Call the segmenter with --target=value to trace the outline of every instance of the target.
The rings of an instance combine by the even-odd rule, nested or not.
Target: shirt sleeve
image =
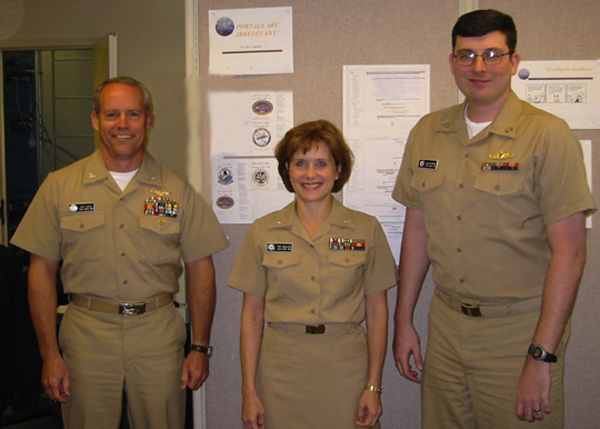
[[[263,256],[262,254],[261,243],[259,239],[258,228],[255,221],[250,227],[243,241],[228,281],[229,286],[254,296],[264,297],[266,293],[266,273],[262,263]]]
[[[365,273],[365,295],[372,295],[396,286],[397,282],[397,271],[396,264],[387,239],[381,226],[377,219],[373,218],[373,229],[372,250],[369,255],[369,258]]]
[[[581,145],[566,123],[561,118],[552,118],[544,128],[544,134],[541,145],[536,149],[539,168],[536,172],[536,183],[538,183],[538,195],[545,225],[558,221],[583,210],[587,215],[592,213],[597,209],[589,188]]]
[[[399,203],[416,210],[422,210],[422,203],[420,199],[420,193],[410,186],[414,174],[413,167],[413,149],[416,143],[419,126],[418,123],[411,131],[404,151],[401,165],[392,194],[392,198]]]
[[[29,252],[51,260],[57,261],[61,260],[61,253],[62,237],[58,212],[58,203],[60,196],[59,187],[54,173],[50,173],[47,178],[43,182],[31,203],[17,230],[11,240],[12,244]]]
[[[189,262],[197,260],[213,254],[227,247],[228,241],[217,218],[212,209],[208,204],[188,183],[185,184],[183,205],[184,211],[184,216],[181,227],[181,250],[182,258],[185,262]]]

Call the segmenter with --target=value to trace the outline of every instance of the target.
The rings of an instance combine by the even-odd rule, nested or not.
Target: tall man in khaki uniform
[[[29,287],[30,305],[43,359],[43,383],[50,398],[63,403],[63,417],[66,428],[117,428],[121,417],[122,391],[127,393],[130,424],[136,428],[182,428],[185,420],[185,388],[198,389],[208,377],[209,340],[215,302],[215,277],[211,255],[227,246],[227,241],[212,210],[182,178],[161,166],[145,149],[146,134],[153,120],[149,93],[138,81],[123,77],[104,82],[96,91],[92,125],[100,135],[101,145],[94,154],[47,176],[11,242],[30,252]],[[182,259],[187,273],[189,310],[193,333],[192,350],[184,361],[185,324],[173,302],[182,268]],[[56,280],[59,267],[64,290],[72,299],[62,322],[59,335],[60,347],[56,337]]]
[[[395,319],[394,354],[400,374],[413,382],[420,382],[417,371],[410,366],[411,355],[418,370],[423,370],[422,416],[423,428],[500,428],[529,427],[531,421],[537,420],[536,427],[563,427],[563,376],[565,349],[569,334],[569,322],[586,258],[585,215],[596,210],[586,179],[580,145],[563,120],[519,100],[510,87],[511,76],[516,73],[520,59],[516,51],[516,30],[511,17],[495,10],[480,10],[461,16],[452,31],[452,52],[449,57],[451,71],[465,99],[465,103],[424,116],[411,132],[392,197],[407,207],[399,273],[399,288]],[[431,263],[436,287],[430,311],[427,356],[423,364],[419,338],[411,320],[422,284]]]

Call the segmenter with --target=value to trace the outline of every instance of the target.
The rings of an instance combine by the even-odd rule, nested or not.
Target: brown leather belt
[[[125,316],[131,316],[140,315],[163,307],[173,303],[173,294],[164,294],[157,297],[142,301],[137,301],[120,302],[103,298],[81,295],[72,294],[70,297],[70,303],[80,307],[86,308],[90,310],[95,311],[112,314],[119,314]]]
[[[520,314],[541,309],[541,297],[536,297],[528,299],[522,300],[511,301],[503,303],[490,303],[490,304],[472,301],[450,296],[436,288],[435,295],[449,307],[454,310],[458,311],[470,317],[495,317]]]
[[[323,325],[323,324],[315,326],[311,325],[306,325],[294,323],[282,323],[270,322],[268,325],[272,328],[286,330],[293,332],[317,335],[326,333],[331,333],[350,332],[358,327],[360,324],[352,323],[336,323]]]

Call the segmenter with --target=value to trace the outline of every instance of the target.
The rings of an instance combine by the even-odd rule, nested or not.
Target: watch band
[[[531,344],[528,350],[528,352],[532,357],[535,360],[553,363],[557,362],[557,357],[553,354],[546,351],[541,345]]]
[[[213,348],[210,346],[206,346],[194,344],[190,344],[190,350],[191,350],[206,354],[209,359],[211,357],[213,352]]]

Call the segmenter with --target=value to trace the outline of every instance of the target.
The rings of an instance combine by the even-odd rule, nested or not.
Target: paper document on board
[[[212,203],[213,209],[221,223],[252,223],[255,219],[273,211],[280,209],[293,200],[293,194],[287,191],[278,173],[277,162],[273,155],[273,149],[293,124],[293,98],[291,92],[246,91],[242,92],[209,92],[211,143]]]
[[[270,8],[215,10],[209,11],[209,74],[232,75],[246,75],[288,73],[294,73],[293,57],[292,12],[292,7],[276,7]]]
[[[519,97],[539,108],[550,112],[566,120],[572,129],[600,129],[600,60],[588,61],[575,60],[573,61],[522,61],[519,65],[517,73],[512,77],[512,88]]]
[[[391,196],[409,132],[419,119],[430,110],[430,65],[348,65],[343,68],[343,133],[355,156],[355,163],[352,175],[343,192],[343,199],[345,206],[368,213],[377,217],[383,227],[395,257],[398,262],[405,211],[404,207],[393,200]]]

